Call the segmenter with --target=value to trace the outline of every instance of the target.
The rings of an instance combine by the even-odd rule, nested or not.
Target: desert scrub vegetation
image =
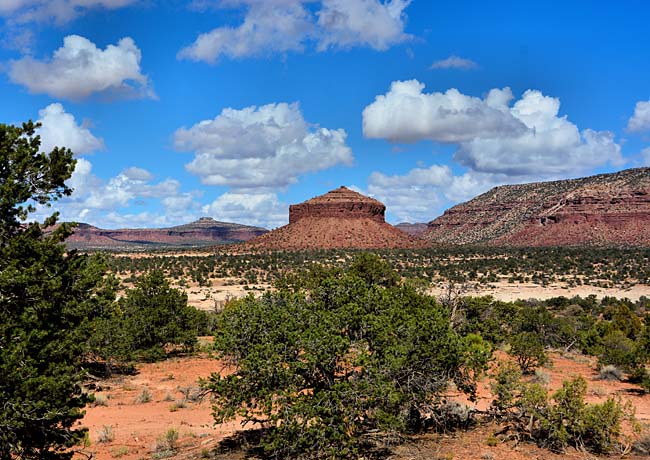
[[[499,302],[489,297],[459,298],[451,310],[420,291],[417,284],[401,278],[386,261],[370,254],[358,254],[352,261],[337,267],[315,266],[306,271],[287,274],[275,284],[275,289],[257,298],[252,296],[230,302],[218,316],[215,343],[216,356],[237,370],[230,376],[212,375],[202,386],[213,395],[215,419],[219,424],[239,416],[262,427],[258,454],[266,458],[356,458],[379,446],[386,447],[420,431],[433,428],[442,430],[461,429],[472,425],[480,414],[442,400],[450,383],[473,399],[477,378],[484,372],[495,348],[506,344],[514,360],[497,366],[492,392],[496,397],[489,415],[509,425],[515,439],[532,441],[557,452],[572,446],[596,453],[616,450],[622,421],[630,416],[629,408],[613,397],[600,404],[585,404],[586,381],[579,379],[566,380],[560,390],[550,395],[544,385],[550,377],[538,368],[547,361],[547,349],[575,350],[598,357],[605,356],[612,337],[625,338],[615,357],[628,365],[624,378],[647,378],[649,326],[644,303],[610,298],[556,298],[545,301]]]
[[[606,287],[626,287],[636,284],[650,284],[650,248],[503,248],[452,246],[412,250],[378,250],[374,252],[388,262],[401,277],[425,280],[430,283],[475,283],[488,285],[497,282],[529,282],[543,286],[560,281],[568,286],[587,285]],[[193,281],[201,286],[210,286],[211,280],[229,278],[234,284],[253,285],[260,283],[273,283],[287,274],[316,266],[332,267],[350,264],[355,255],[362,252],[353,250],[316,250],[312,251],[233,253],[225,246],[208,256],[189,252],[179,255],[156,254],[146,257],[116,256],[110,258],[111,271],[125,278],[126,283],[135,281],[139,274],[159,269],[170,279],[182,284]]]
[[[118,300],[105,305],[101,316],[94,319],[91,332],[87,340],[87,361],[98,366],[106,366],[108,372],[124,368],[126,363],[137,361],[154,361],[166,358],[173,352],[191,351],[197,342],[197,336],[206,332],[203,326],[209,313],[200,311],[187,305],[187,294],[170,286],[161,271],[152,271],[137,278],[134,287],[126,290],[123,296]]]
[[[505,439],[529,439],[541,446],[556,452],[562,452],[569,446],[599,454],[607,454],[620,445],[618,440],[621,433],[621,424],[624,419],[633,420],[633,408],[628,404],[624,404],[618,399],[610,397],[604,402],[599,404],[589,404],[585,402],[587,382],[579,376],[564,381],[561,388],[549,397],[546,388],[536,383],[527,383],[522,381],[517,374],[517,369],[505,365],[499,369],[497,377],[497,397],[493,404],[498,418],[509,421],[512,433],[506,434]]]
[[[213,394],[215,421],[221,423],[239,416],[246,422],[257,422],[265,428],[259,444],[266,458],[356,458],[380,439],[389,445],[403,436],[423,429],[434,420],[442,404],[439,398],[450,381],[472,398],[475,391],[474,377],[486,367],[488,355],[473,341],[471,346],[451,328],[448,312],[432,298],[417,293],[412,287],[399,283],[396,275],[385,262],[375,256],[361,255],[346,269],[319,270],[300,280],[257,298],[251,296],[230,303],[220,316],[214,344],[220,358],[237,369],[234,374],[225,377],[215,373],[202,385]]]

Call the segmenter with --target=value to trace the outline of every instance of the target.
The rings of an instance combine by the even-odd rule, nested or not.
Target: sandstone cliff
[[[650,246],[650,168],[637,168],[610,174],[604,174],[577,179],[497,187],[465,203],[455,206],[430,223],[422,238],[439,243],[531,246],[580,245],[617,246]]]
[[[425,241],[409,236],[384,221],[385,206],[380,202],[344,187],[340,187],[323,195],[306,201],[300,204],[290,206],[289,224],[250,241],[241,247],[250,249],[273,250],[287,250],[349,248],[367,249],[376,248],[409,248],[426,246]]]

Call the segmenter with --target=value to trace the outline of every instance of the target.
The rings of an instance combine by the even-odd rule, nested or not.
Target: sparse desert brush
[[[129,451],[128,447],[124,446],[117,448],[111,450],[111,454],[113,458],[120,458],[129,453]]]
[[[632,445],[632,452],[636,454],[641,455],[650,456],[650,431],[647,431],[638,438]]]
[[[165,434],[157,438],[155,446],[154,454],[154,458],[164,458],[175,455],[177,447],[177,442],[179,437],[179,433],[177,429],[170,427],[165,433]]]
[[[619,368],[614,365],[606,365],[600,368],[598,377],[600,380],[613,381],[621,381],[623,377],[623,373]]]
[[[148,387],[144,387],[136,398],[136,403],[147,403],[151,401],[152,400],[152,396],[150,391]]]
[[[605,388],[601,386],[594,386],[593,388],[592,386],[590,393],[595,396],[600,397],[604,397],[608,395],[609,391]]]
[[[113,427],[110,425],[104,425],[98,430],[97,435],[97,443],[108,443],[113,441],[115,436],[114,437]]]
[[[94,400],[92,404],[93,407],[100,406],[107,406],[108,404],[108,399],[105,395],[101,394],[95,394],[94,396]]]
[[[183,395],[184,400],[195,403],[200,401],[204,394],[203,390],[198,386],[191,385],[186,387],[178,387],[178,391]]]
[[[182,409],[187,407],[187,403],[184,399],[180,399],[171,404],[169,408],[170,412],[174,412],[178,410],[178,409]]]
[[[543,370],[538,368],[539,369],[536,369],[533,377],[532,380],[533,383],[537,383],[545,386],[549,384],[551,380],[551,377],[549,373]]]

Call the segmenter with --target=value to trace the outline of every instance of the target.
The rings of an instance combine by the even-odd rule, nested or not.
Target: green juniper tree
[[[73,192],[65,183],[76,167],[72,152],[65,148],[55,148],[49,153],[40,152],[40,138],[36,134],[37,125],[29,121],[20,127],[0,124],[0,459],[66,459],[72,456],[71,448],[82,440],[86,431],[75,426],[89,397],[84,394],[80,385],[83,376],[80,361],[87,335],[88,320],[95,314],[104,294],[98,295],[102,287],[103,272],[93,258],[66,252],[61,242],[70,232],[70,226],[63,225],[46,235],[42,229],[56,224],[56,213],[42,224],[22,224],[37,205],[43,205]]]
[[[260,443],[266,458],[337,459],[359,458],[374,438],[394,439],[436,422],[442,414],[440,397],[449,381],[454,381],[461,390],[473,395],[475,374],[485,367],[489,355],[478,339],[464,340],[451,329],[448,311],[431,298],[420,294],[409,285],[399,285],[396,274],[376,257],[363,254],[355,260],[347,271],[323,270],[284,286],[257,299],[252,296],[230,303],[221,315],[214,344],[220,358],[236,370],[229,376],[214,374],[204,385],[213,394],[215,419],[219,423],[241,416],[244,422],[256,422],[267,428]]]

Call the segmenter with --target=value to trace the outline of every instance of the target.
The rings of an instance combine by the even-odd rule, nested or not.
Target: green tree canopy
[[[473,369],[482,367],[487,359],[468,358],[468,350],[478,349],[471,343],[463,340],[451,329],[448,312],[432,298],[418,294],[412,287],[398,285],[394,274],[387,273],[383,264],[364,255],[346,272],[333,272],[308,290],[297,288],[268,293],[258,300],[251,296],[228,305],[220,318],[215,343],[219,356],[237,370],[229,376],[214,374],[206,384],[215,398],[214,415],[218,423],[240,416],[247,422],[258,422],[268,429],[261,442],[267,458],[356,458],[369,440],[367,434],[374,430],[387,436],[417,430],[434,418],[439,406],[438,397],[452,379],[462,389],[471,394],[474,389],[469,363]]]
[[[71,448],[83,438],[85,431],[73,425],[83,416],[82,409],[89,399],[81,390],[83,371],[79,365],[85,342],[84,326],[97,309],[101,296],[103,272],[94,259],[73,253],[66,253],[61,241],[69,234],[69,226],[63,225],[49,235],[44,234],[39,223],[21,224],[37,203],[44,205],[72,191],[64,184],[74,171],[75,162],[70,149],[56,148],[50,153],[39,152],[40,140],[35,134],[38,125],[28,122],[19,127],[0,124],[0,408],[0,459],[63,459],[72,457]],[[54,215],[45,224],[52,225],[57,221]]]

